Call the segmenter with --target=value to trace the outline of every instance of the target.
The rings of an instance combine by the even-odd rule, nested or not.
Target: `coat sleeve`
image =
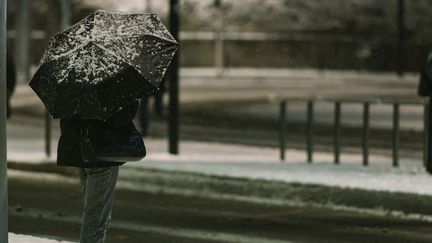
[[[423,97],[427,97],[431,95],[432,95],[432,52],[430,52],[424,62],[424,66],[421,68],[420,73],[420,77],[417,92],[419,96]]]
[[[427,75],[425,70],[422,70],[420,73],[420,78],[417,92],[420,97],[427,97],[431,95],[432,94],[431,81],[431,80],[428,75]]]

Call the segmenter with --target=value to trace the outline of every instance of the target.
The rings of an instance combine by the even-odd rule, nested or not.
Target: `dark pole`
[[[397,46],[397,53],[398,63],[397,72],[399,76],[403,76],[405,69],[405,64],[404,60],[405,56],[405,0],[397,0],[397,27],[398,31]]]
[[[393,133],[392,137],[393,157],[393,166],[398,168],[399,164],[399,156],[400,134],[399,136],[400,130],[399,132],[400,124],[400,104],[396,103],[393,106]]]
[[[72,15],[71,6],[71,0],[62,0],[61,3],[62,10],[62,14],[61,29],[63,30],[70,26],[71,24],[71,13]]]
[[[366,101],[363,105],[363,136],[362,141],[363,161],[363,166],[368,166],[369,164],[369,132],[370,108],[370,104],[367,102]]]
[[[280,155],[280,160],[283,161],[285,160],[285,156],[286,140],[286,101],[282,101],[280,104],[280,116],[279,114],[280,120],[280,125],[279,123],[280,128],[279,135]]]
[[[169,154],[178,154],[179,132],[179,89],[178,91],[179,81],[178,73],[179,65],[179,50],[175,55],[172,61],[171,65],[169,83],[170,81],[169,98],[169,122],[168,126],[169,144]],[[180,16],[180,0],[170,0],[170,14],[169,23],[170,31],[174,38],[179,41],[178,34],[179,34]]]
[[[7,180],[7,154],[6,145],[6,16],[7,0],[0,0],[0,46],[0,95],[1,99],[0,106],[0,242],[8,243],[8,203]]]
[[[51,135],[52,121],[50,113],[46,110],[45,111],[45,154],[48,159],[51,155]]]
[[[20,0],[16,2],[18,2],[19,10],[17,16],[17,29],[16,44],[17,42],[16,48],[17,64],[18,76],[20,81],[29,82],[30,74],[30,33],[31,29],[30,24],[31,24],[30,19],[30,7],[31,1],[27,0]]]
[[[429,123],[429,104],[430,96],[429,99],[424,105],[424,114],[423,116],[424,120],[423,131],[424,136],[423,141],[423,158],[424,166],[426,167],[428,164],[429,149],[428,145],[429,135],[429,128],[430,130]]]
[[[45,152],[47,157],[51,157],[51,149],[52,125],[52,121],[50,113],[46,110],[45,113]],[[60,29],[63,30],[70,26],[71,22],[71,0],[61,0],[61,3],[62,17]]]
[[[307,161],[308,163],[312,163],[313,161],[313,143],[314,137],[313,139],[314,131],[314,102],[312,101],[308,101],[307,106],[307,132],[306,141],[307,157]]]
[[[427,127],[428,125],[427,132],[427,156],[426,169],[428,173],[432,174],[432,121],[432,106],[431,102],[432,100],[432,96],[429,97],[428,106],[428,110],[427,114],[426,114],[428,118],[428,122]]]
[[[340,101],[336,101],[335,103],[334,116],[334,162],[335,164],[339,164],[340,162],[340,152],[341,144],[340,140],[341,132],[340,133],[341,127],[341,121],[340,123],[341,117],[341,103]]]

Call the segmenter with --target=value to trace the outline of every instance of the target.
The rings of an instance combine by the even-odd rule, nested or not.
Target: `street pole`
[[[169,92],[169,122],[168,126],[169,144],[169,154],[178,154],[179,152],[178,146],[179,140],[179,79],[178,75],[179,63],[179,52],[178,50],[173,59],[171,65],[169,76],[170,87]],[[180,0],[170,0],[170,4],[169,23],[170,31],[174,38],[178,41],[180,20]]]
[[[425,129],[427,132],[427,139],[426,148],[427,148],[426,165],[425,163],[426,171],[430,174],[432,174],[432,103],[431,105],[432,100],[432,96],[429,96],[428,104],[427,108],[428,110],[426,115],[427,117],[427,125],[426,123],[427,128]]]
[[[50,114],[47,109],[45,112],[45,152],[47,157],[51,157],[51,137],[52,123],[52,119]],[[60,29],[63,30],[70,26],[71,22],[71,0],[60,0],[61,4],[62,17]]]
[[[26,0],[19,0],[19,11],[17,17],[18,17],[17,40],[18,45],[16,47],[16,52],[18,59],[18,76],[21,81],[28,83],[30,78],[30,22],[30,11],[29,7],[30,1]]]
[[[60,0],[62,4],[61,6],[62,8],[62,16],[61,29],[63,30],[70,26],[71,24],[71,0]]]
[[[7,0],[0,0],[0,46],[0,92],[0,135],[0,195],[0,242],[8,243],[8,204],[7,181],[7,161],[6,138],[6,18]]]
[[[398,61],[397,74],[402,77],[405,71],[405,60],[404,62],[405,54],[405,0],[397,0],[397,30],[398,28],[397,49]]]
[[[151,13],[152,11],[152,0],[146,0],[146,12]]]

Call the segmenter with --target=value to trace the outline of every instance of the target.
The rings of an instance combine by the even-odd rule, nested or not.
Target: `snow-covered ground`
[[[66,243],[71,243],[73,242],[63,241],[59,241],[46,238],[32,236],[24,235],[19,234],[9,233],[9,243],[59,243],[57,242]]]
[[[333,165],[333,153],[314,152],[314,160],[313,164],[306,163],[306,154],[304,150],[286,150],[286,162],[281,162],[278,158],[278,149],[228,144],[202,142],[182,141],[180,145],[180,155],[171,155],[166,152],[167,141],[163,139],[149,139],[145,140],[148,153],[146,158],[139,162],[126,163],[125,168],[132,168],[136,167],[200,173],[204,174],[242,178],[263,179],[268,180],[343,187],[385,191],[414,193],[426,195],[432,195],[432,187],[424,186],[432,183],[432,177],[425,171],[421,160],[401,158],[399,168],[392,167],[391,157],[375,155],[370,155],[370,165],[366,167],[362,166],[362,154],[341,154],[341,165]],[[10,161],[30,163],[37,163],[50,161],[54,163],[56,155],[54,152],[50,159],[46,158],[42,149],[44,145],[43,139],[28,139],[31,134],[31,130],[27,131],[19,126],[11,125],[8,132],[18,129],[26,133],[27,139],[17,137],[8,140],[8,157]],[[56,137],[52,142],[55,151]],[[124,174],[128,170],[122,170]]]
[[[162,140],[154,140],[147,143],[149,152],[148,156],[141,163],[128,163],[125,167],[141,167],[166,170],[204,173],[202,174],[255,179],[263,179],[273,181],[293,182],[305,184],[315,184],[331,186],[395,192],[403,192],[427,195],[432,195],[432,187],[424,186],[431,184],[432,178],[424,169],[421,161],[417,160],[401,159],[399,168],[392,167],[391,157],[374,155],[370,156],[370,165],[366,167],[362,166],[362,158],[360,154],[342,154],[340,165],[333,165],[333,155],[329,153],[314,153],[314,160],[313,164],[306,163],[306,155],[304,151],[298,150],[286,150],[286,163],[278,160],[278,150],[265,148],[246,146],[220,144],[214,143],[184,142],[181,148],[181,153],[178,157],[160,151],[165,146]],[[159,152],[150,152],[157,150],[158,147]]]

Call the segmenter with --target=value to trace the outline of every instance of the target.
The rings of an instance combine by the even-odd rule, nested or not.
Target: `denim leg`
[[[111,210],[114,196],[114,192],[119,170],[119,166],[115,166],[111,167],[91,168],[81,169],[80,178],[84,183],[84,204],[83,221],[81,229],[81,243],[103,243],[105,239],[107,230],[109,226],[111,215]]]
[[[84,195],[85,193],[86,181],[87,177],[87,173],[85,169],[86,168],[77,168],[78,173],[80,181],[81,186],[82,184],[84,191]]]

